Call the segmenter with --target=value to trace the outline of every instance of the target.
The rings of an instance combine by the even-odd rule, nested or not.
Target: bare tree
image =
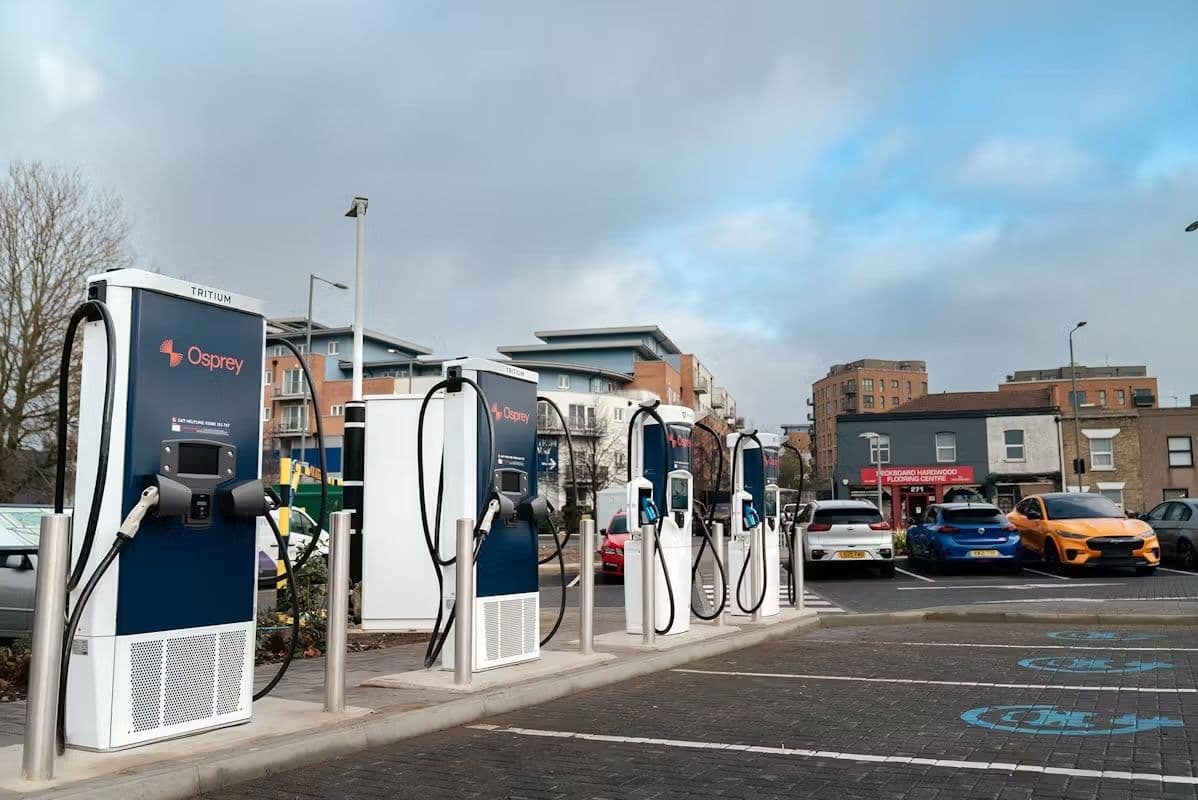
[[[718,502],[711,492],[725,492],[731,487],[731,467],[726,442],[727,435],[731,430],[726,421],[719,416],[708,414],[700,422],[718,433],[718,441],[705,431],[697,428],[692,434],[692,472],[695,482],[695,496],[708,503]],[[723,472],[717,487],[716,483],[722,457],[723,463]]]
[[[584,487],[581,491],[589,495],[591,508],[598,509],[598,492],[613,485],[625,482],[624,463],[617,457],[625,452],[624,428],[620,426],[613,427],[606,418],[594,418],[585,420],[571,419],[570,424],[573,436],[574,458],[578,481]],[[565,478],[569,481],[568,465]]]
[[[121,201],[111,194],[93,191],[78,171],[64,171],[41,164],[14,162],[0,188],[0,337],[0,502],[9,502],[25,491],[41,500],[53,491],[46,481],[54,466],[54,427],[57,415],[58,367],[66,324],[75,307],[85,298],[85,278],[89,275],[129,265],[128,226]],[[77,385],[69,409],[72,419],[77,406]]]

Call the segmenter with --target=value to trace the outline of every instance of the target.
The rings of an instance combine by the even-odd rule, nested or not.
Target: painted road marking
[[[846,609],[838,606],[810,590],[804,588],[804,608],[819,613],[847,613]],[[791,607],[788,588],[784,584],[779,591],[779,603],[781,607],[787,608]],[[714,586],[710,584],[704,584],[703,589],[708,601],[714,604]],[[730,586],[726,593],[727,600],[731,603]]]
[[[1174,665],[1168,662],[1140,661],[1136,660],[1126,661],[1120,666],[1116,666],[1114,659],[1099,659],[1050,656],[1024,659],[1017,662],[1021,667],[1041,671],[1076,674],[1121,674],[1151,671],[1159,669],[1173,669]]]
[[[1043,602],[1082,602],[1097,603],[1114,601],[1121,602],[1150,602],[1167,601],[1198,600],[1198,595],[1191,596],[1169,596],[1138,598],[1091,598],[1061,597],[1030,598],[972,601],[976,604],[1038,603]]]
[[[1144,641],[1161,637],[1155,634],[1139,632],[1097,631],[1093,630],[1067,630],[1065,631],[1056,631],[1048,633],[1048,638],[1070,641],[1102,641],[1111,642]]]
[[[1015,689],[1024,690],[1052,690],[1118,692],[1136,692],[1150,694],[1198,694],[1198,688],[1178,688],[1053,684],[1029,684],[990,682],[948,681],[921,679],[838,676],[818,674],[774,673],[707,670],[678,668],[671,672],[729,677],[748,677],[824,681],[944,686],[949,687]]]
[[[1026,572],[1030,572],[1041,575],[1054,578],[1060,580],[1068,581],[1070,578],[1066,576],[1043,571],[1030,568],[1026,566],[1022,568]]]
[[[1198,572],[1169,568],[1161,566],[1157,567],[1161,571],[1191,576],[1198,577]]]
[[[896,567],[896,571],[905,575],[930,583],[935,583],[934,579],[906,570]]]
[[[945,590],[1013,590],[1018,591],[1040,589],[1070,589],[1119,586],[1125,585],[1121,583],[1082,583],[1072,582],[1068,585],[1056,584],[1030,583],[1026,584],[997,584],[975,585],[962,585],[952,584],[933,586],[896,587],[898,591]]]
[[[1184,727],[1183,721],[1166,717],[1151,717],[1141,718],[1132,714],[1106,715],[1105,721],[1095,721],[1096,713],[1060,709],[1053,705],[1040,704],[1034,705],[1022,704],[975,708],[962,713],[961,720],[972,726],[1013,733],[1062,736],[1099,736],[1124,735],[1170,727]]]
[[[887,646],[889,645],[927,647],[961,647],[1007,649],[1044,649],[1067,650],[1091,650],[1109,652],[1198,652],[1198,647],[1128,647],[1049,644],[1021,644],[975,643],[868,641],[852,641],[833,639],[803,638],[807,641],[830,644]]]
[[[799,748],[753,746],[731,743],[707,742],[641,737],[630,737],[476,724],[467,727],[476,730],[530,737],[542,737],[622,744],[643,744],[680,749],[697,750],[718,750],[842,761],[882,763],[951,769],[1024,773],[1105,779],[1193,785],[1198,785],[1198,776],[1107,770],[1076,769],[1010,762],[966,761],[879,755]]]

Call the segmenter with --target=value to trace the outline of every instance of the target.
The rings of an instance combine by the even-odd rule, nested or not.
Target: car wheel
[[[1149,577],[1155,574],[1157,567],[1155,566],[1143,566],[1139,567],[1136,567],[1135,571],[1137,576]]]
[[[1045,542],[1043,554],[1044,562],[1048,571],[1053,572],[1060,571],[1062,566],[1060,558],[1055,544],[1050,540]]]
[[[915,548],[909,540],[907,548],[907,556],[909,565],[913,567],[917,566],[920,561]]]
[[[1016,563],[1008,567],[1008,573],[1012,575],[1020,575],[1023,571],[1023,567],[1021,563],[1017,562]]]
[[[890,579],[895,577],[895,564],[891,561],[881,565],[880,570],[880,577],[886,579]]]
[[[1193,545],[1186,539],[1181,539],[1178,544],[1178,558],[1181,567],[1188,570],[1192,570],[1197,566],[1195,553]]]

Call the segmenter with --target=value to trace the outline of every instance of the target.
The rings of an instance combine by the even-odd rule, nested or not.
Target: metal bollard
[[[325,698],[324,711],[332,713],[344,713],[345,705],[346,661],[348,629],[348,607],[352,512],[347,510],[331,513],[331,524],[327,608],[327,636],[325,666]]]
[[[804,562],[805,556],[804,549],[802,545],[802,535],[800,531],[796,531],[792,538],[792,551],[795,547],[800,551],[793,558],[793,567],[795,571],[796,595],[796,601],[795,605],[798,611],[804,610],[805,606],[804,579]]]
[[[751,602],[756,605],[756,609],[751,616],[751,622],[760,622],[763,616],[762,609],[764,602],[757,602],[762,596],[762,584],[765,579],[764,572],[764,548],[759,537],[755,537],[751,531],[748,538],[750,567]]]
[[[641,568],[642,590],[641,594],[642,614],[642,644],[652,646],[655,642],[655,565],[654,561],[655,553],[655,525],[647,524],[641,527]]]
[[[48,780],[52,778],[56,748],[56,729],[60,663],[62,654],[66,600],[66,587],[70,558],[70,514],[47,514],[41,518],[35,596],[35,601],[22,759],[22,773],[26,780]]]
[[[593,635],[594,585],[595,581],[594,570],[595,528],[596,524],[593,519],[582,519],[580,527],[580,594],[579,598],[580,628],[579,650],[582,655],[590,655],[593,651]]]
[[[454,672],[454,685],[465,686],[471,684],[473,661],[473,611],[475,595],[473,554],[474,540],[474,521],[469,518],[460,518],[456,524],[456,548],[455,589]]]
[[[724,596],[728,597],[729,589],[724,577],[728,569],[727,554],[724,538],[724,527],[722,522],[714,522],[712,528],[712,536],[714,553],[718,558],[718,562],[713,572],[713,588],[718,577],[720,591],[724,591]],[[725,614],[721,613],[715,620],[716,626],[725,626]],[[716,596],[713,589],[713,601],[715,607],[719,607],[721,599]],[[724,564],[724,573],[719,568],[719,564]]]

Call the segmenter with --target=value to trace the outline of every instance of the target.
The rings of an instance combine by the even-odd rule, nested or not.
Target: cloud
[[[715,218],[702,227],[699,236],[715,256],[762,259],[799,258],[809,252],[816,234],[816,224],[809,210],[796,208],[786,203],[774,203],[762,206],[734,211]]]
[[[43,50],[36,54],[33,62],[36,76],[42,95],[52,111],[56,113],[68,112],[98,102],[103,92],[103,81],[99,73],[91,66],[75,56],[58,52]]]
[[[1062,184],[1070,184],[1091,174],[1095,168],[1094,159],[1072,145],[1064,142],[992,139],[981,144],[964,158],[956,169],[955,178],[959,183],[969,186],[1010,190],[1017,192],[1036,192],[1048,189],[1060,189]]]

